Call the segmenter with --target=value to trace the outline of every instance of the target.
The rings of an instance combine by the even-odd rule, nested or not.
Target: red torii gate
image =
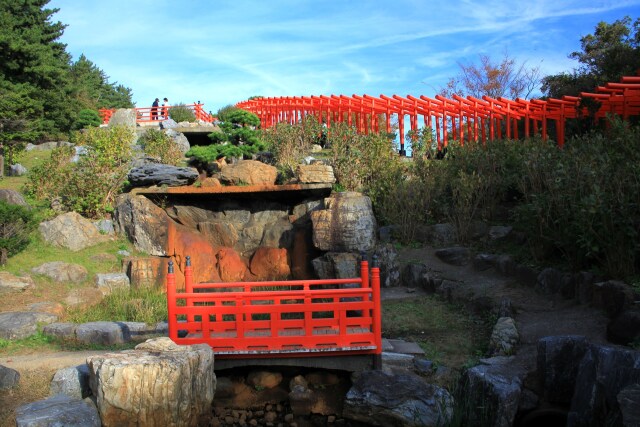
[[[503,137],[516,139],[540,134],[544,140],[549,138],[549,120],[555,121],[555,138],[561,148],[565,143],[565,121],[587,113],[580,108],[582,98],[592,98],[602,103],[595,117],[602,118],[611,113],[619,115],[626,119],[640,114],[640,76],[624,76],[619,83],[610,83],[596,88],[595,93],[581,93],[580,97],[565,96],[561,99],[533,100],[498,98],[453,95],[453,100],[436,94],[435,99],[424,96],[415,97],[411,95],[405,96],[337,95],[268,97],[239,102],[237,107],[250,111],[258,115],[264,128],[268,128],[280,122],[294,124],[302,121],[306,115],[313,115],[329,129],[334,122],[345,122],[363,133],[380,132],[380,119],[384,115],[386,133],[391,131],[392,116],[396,115],[399,134],[400,154],[405,155],[405,119],[408,115],[410,130],[418,130],[419,117],[422,116],[424,125],[434,129],[439,150],[448,144],[449,136],[463,144],[468,141],[485,143],[490,140]]]

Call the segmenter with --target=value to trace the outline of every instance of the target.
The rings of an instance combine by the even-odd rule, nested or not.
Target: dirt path
[[[85,363],[87,357],[107,353],[103,350],[101,351],[53,352],[49,353],[43,353],[23,355],[7,356],[0,356],[0,364],[16,370],[20,372],[27,370],[36,370],[44,368],[56,370],[67,367],[79,365]]]

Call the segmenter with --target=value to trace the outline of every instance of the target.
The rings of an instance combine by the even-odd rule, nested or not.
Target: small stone
[[[415,293],[416,289],[414,288],[406,288],[406,292],[409,293]]]

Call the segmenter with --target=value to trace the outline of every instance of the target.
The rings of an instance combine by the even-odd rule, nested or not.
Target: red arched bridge
[[[360,263],[360,277],[344,279],[249,282],[194,283],[190,257],[186,257],[184,269],[185,287],[183,291],[177,291],[173,262],[168,263],[167,289],[169,337],[178,344],[186,345],[204,343],[212,347],[217,358],[253,358],[334,356],[339,355],[368,355],[379,357],[382,352],[380,288],[380,275],[376,257],[370,270],[367,260]]]
[[[197,120],[208,122],[212,122],[216,119],[212,115],[204,110],[204,104],[200,103],[193,103],[195,104],[169,106],[145,107],[135,108],[137,123],[150,123],[159,122],[169,117],[170,111],[173,108],[185,108],[191,110]],[[114,109],[100,109],[99,112],[102,118],[104,124],[108,124],[110,119],[116,110]]]
[[[565,96],[561,99],[534,100],[481,97],[463,97],[456,95],[451,99],[438,95],[434,98],[407,96],[333,95],[256,98],[238,103],[238,107],[257,114],[264,129],[281,122],[293,124],[302,121],[306,115],[314,115],[329,128],[333,122],[345,122],[356,127],[360,133],[377,132],[382,128],[391,133],[392,116],[396,116],[399,134],[400,153],[405,155],[405,120],[408,115],[410,129],[416,131],[419,127],[419,119],[423,120],[424,126],[434,129],[439,150],[446,146],[449,140],[485,142],[496,138],[513,138],[526,137],[539,134],[546,140],[552,130],[555,134],[555,139],[560,147],[565,143],[565,120],[588,114],[580,101],[587,98],[598,101],[600,106],[594,118],[602,118],[611,113],[625,117],[640,115],[640,76],[622,77],[620,83],[610,83],[596,88],[594,93],[581,93],[580,97]],[[554,127],[549,126],[550,121],[556,122]]]

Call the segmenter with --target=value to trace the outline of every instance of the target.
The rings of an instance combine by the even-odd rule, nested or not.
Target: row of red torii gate
[[[293,124],[300,122],[308,115],[313,115],[329,129],[334,122],[344,122],[354,126],[362,133],[385,131],[390,133],[395,118],[397,122],[401,155],[406,155],[405,144],[405,119],[409,119],[410,130],[416,131],[420,128],[419,120],[434,131],[439,151],[446,146],[449,140],[483,142],[495,139],[528,137],[540,134],[543,139],[553,138],[561,148],[565,142],[566,120],[591,115],[581,101],[585,99],[594,100],[599,107],[593,116],[595,120],[605,118],[609,113],[627,118],[640,115],[640,71],[637,76],[624,76],[618,83],[611,82],[596,88],[593,93],[581,92],[580,97],[565,96],[561,99],[532,100],[466,96],[453,95],[452,99],[437,95],[433,98],[395,95],[389,96],[352,95],[264,97],[240,102],[235,106],[257,114],[264,129],[282,122]]]

